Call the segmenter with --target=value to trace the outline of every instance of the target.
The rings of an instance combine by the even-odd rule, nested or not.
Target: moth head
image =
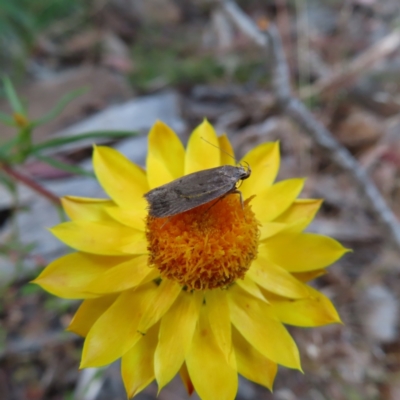
[[[239,167],[241,171],[240,179],[243,180],[244,180],[250,177],[251,173],[251,168],[249,164],[245,161],[243,162],[247,165],[243,166],[242,164],[239,164]]]

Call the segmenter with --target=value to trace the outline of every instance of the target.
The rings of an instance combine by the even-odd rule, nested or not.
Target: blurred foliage
[[[46,28],[55,21],[66,17],[82,9],[85,2],[77,0],[14,0],[10,1],[4,0],[0,2],[0,37],[2,41],[9,40],[16,40],[27,45],[31,45],[37,33]]]
[[[69,299],[64,299],[52,297],[48,297],[46,296],[44,307],[48,310],[52,311],[58,314],[64,314],[69,311],[71,307],[71,303],[73,303],[73,301]]]
[[[50,26],[55,22],[83,11],[91,3],[90,1],[68,0],[0,0],[0,45],[2,50],[0,53],[0,63],[2,64],[3,70],[16,76],[24,73],[24,66],[28,58],[28,56],[39,34]]]
[[[0,172],[2,166],[11,166],[24,163],[28,157],[32,157],[61,170],[76,174],[92,176],[92,174],[82,170],[78,167],[66,164],[46,156],[43,152],[48,149],[83,140],[88,138],[93,139],[104,137],[109,138],[119,138],[137,135],[137,132],[121,131],[99,131],[86,133],[76,136],[54,138],[37,144],[33,144],[33,136],[35,128],[47,123],[59,115],[68,103],[85,92],[85,88],[74,90],[64,95],[54,107],[46,114],[42,117],[36,120],[30,120],[28,114],[28,109],[23,103],[16,92],[12,83],[8,77],[4,77],[3,80],[5,95],[12,109],[13,113],[9,115],[0,112],[0,123],[16,128],[16,134],[11,140],[4,142],[0,142]],[[5,179],[4,182],[5,186],[10,190],[12,189]]]
[[[131,81],[134,86],[140,90],[147,90],[157,86],[170,85],[187,85],[215,80],[223,76],[224,72],[222,66],[218,64],[214,57],[208,55],[192,57],[182,57],[176,49],[170,48],[158,49],[160,48],[150,48],[143,44],[139,44],[133,48],[133,60],[135,64],[135,70],[131,76]]]
[[[187,87],[203,83],[232,83],[265,85],[269,80],[268,71],[266,71],[265,62],[254,49],[243,49],[239,52],[231,51],[227,53],[214,48],[202,48],[201,39],[202,32],[197,32],[195,28],[188,26],[178,28],[174,31],[151,28],[143,26],[139,31],[136,41],[132,48],[132,58],[134,69],[130,76],[130,81],[135,88],[144,91],[153,90],[167,85]]]
[[[164,31],[159,27],[150,27],[145,25],[138,26],[138,35],[132,50],[134,69],[130,77],[133,86],[142,91],[157,89],[166,85],[188,86],[206,82],[210,83],[222,80],[227,80],[246,84],[249,80],[254,83],[263,84],[265,80],[265,71],[259,72],[262,63],[258,54],[237,54],[234,66],[226,64],[226,54],[221,57],[216,56],[213,51],[198,52],[201,33],[196,27],[190,26],[175,27]],[[64,0],[0,0],[0,45],[3,50],[0,54],[0,62],[7,73],[18,80],[24,75],[27,61],[34,45],[41,33],[51,30],[67,35],[72,27],[75,31],[82,24],[87,24],[93,14],[94,1]],[[72,19],[73,23],[68,23]]]

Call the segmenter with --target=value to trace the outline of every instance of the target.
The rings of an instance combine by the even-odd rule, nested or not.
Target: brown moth
[[[221,198],[229,194],[235,193],[239,194],[243,206],[242,194],[236,187],[238,182],[248,178],[251,174],[251,170],[250,166],[244,167],[240,165],[238,166],[225,165],[219,167],[211,168],[186,175],[171,182],[151,190],[144,195],[149,204],[148,209],[151,216],[159,218],[164,217],[170,217],[183,212],[187,211],[216,199]]]

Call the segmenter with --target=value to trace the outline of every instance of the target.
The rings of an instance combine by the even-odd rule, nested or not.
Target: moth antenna
[[[247,161],[243,161],[243,163],[245,163],[249,172],[251,173],[251,168],[248,162]]]
[[[234,156],[229,153],[220,147],[215,145],[212,143],[206,140],[205,138],[201,137],[202,141],[203,140],[212,146],[218,149],[223,152],[234,160],[237,165],[237,161]]]

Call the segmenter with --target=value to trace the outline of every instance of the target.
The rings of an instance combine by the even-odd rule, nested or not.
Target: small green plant
[[[56,149],[63,145],[86,139],[109,138],[119,138],[136,135],[136,132],[122,131],[101,131],[91,132],[75,136],[53,138],[37,144],[33,142],[34,131],[39,126],[45,124],[55,118],[64,108],[71,101],[83,93],[86,89],[75,90],[62,97],[52,110],[39,119],[33,120],[29,118],[27,107],[22,102],[14,88],[10,79],[6,76],[3,81],[5,95],[12,109],[11,116],[0,112],[0,123],[10,126],[15,128],[15,136],[7,141],[0,140],[0,182],[9,192],[13,199],[13,214],[21,210],[18,204],[17,182],[24,184],[54,204],[59,212],[60,220],[64,218],[60,205],[59,198],[30,177],[22,173],[15,167],[24,163],[28,158],[39,160],[53,167],[70,173],[92,177],[93,173],[84,170],[77,166],[64,163],[48,155],[48,149]],[[18,243],[17,233],[12,235],[8,243],[0,245],[0,254],[13,256],[17,271],[20,260],[28,256],[32,249],[31,245],[26,246]]]
[[[33,137],[35,128],[48,122],[55,118],[64,108],[72,100],[86,91],[86,89],[81,89],[75,90],[65,95],[52,110],[42,117],[36,120],[29,120],[28,111],[19,98],[11,82],[8,78],[3,78],[4,88],[6,97],[9,102],[13,112],[11,116],[0,112],[0,123],[16,128],[16,135],[11,139],[5,142],[0,142],[0,182],[10,190],[14,190],[13,179],[22,180],[20,175],[11,168],[15,165],[22,164],[29,158],[33,158],[41,161],[61,170],[75,174],[93,176],[93,174],[78,167],[67,164],[46,155],[45,151],[49,149],[54,148],[70,143],[86,139],[107,138],[118,138],[135,135],[135,132],[121,131],[98,131],[70,137],[60,137],[52,139],[36,144],[33,143]]]

